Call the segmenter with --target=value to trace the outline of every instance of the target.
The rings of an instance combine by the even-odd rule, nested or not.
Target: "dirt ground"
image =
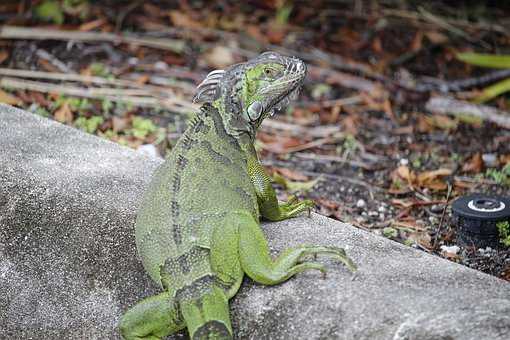
[[[451,202],[461,195],[474,192],[510,196],[510,99],[504,93],[481,104],[474,103],[486,87],[510,77],[510,67],[497,69],[475,67],[457,59],[459,51],[510,55],[510,6],[499,2],[411,1],[318,1],[311,7],[300,1],[201,2],[193,1],[77,1],[72,5],[57,1],[7,1],[0,3],[0,101],[15,105],[142,151],[164,155],[176,141],[197,105],[191,102],[195,87],[209,71],[243,61],[265,50],[274,50],[301,58],[308,64],[309,74],[299,99],[264,123],[259,132],[257,146],[262,161],[273,175],[282,200],[292,193],[314,199],[318,212],[388,238],[510,281],[510,250],[502,245],[494,249],[472,247],[450,248],[457,244],[457,229],[451,219]],[[449,105],[432,106],[432,99],[449,97],[482,111],[488,106],[503,116],[501,121],[477,118],[451,110]]]

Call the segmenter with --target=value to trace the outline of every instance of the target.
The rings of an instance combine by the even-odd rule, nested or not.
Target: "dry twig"
[[[137,45],[166,50],[176,53],[183,53],[186,46],[185,42],[181,40],[164,38],[141,37],[125,34],[120,35],[104,32],[93,32],[73,31],[38,28],[32,28],[12,26],[4,26],[0,28],[0,38],[7,39],[34,40],[53,40],[70,41],[93,42],[110,42],[115,44],[124,43]]]
[[[157,98],[149,96],[143,96],[144,92],[139,90],[133,89],[101,88],[88,88],[54,84],[36,81],[23,80],[6,77],[0,78],[0,87],[5,87],[13,89],[26,90],[47,93],[55,93],[85,98],[104,100],[108,100],[114,102],[120,102],[129,103],[136,106],[143,107],[162,107],[175,112],[186,114],[192,111],[196,110],[196,106],[188,102],[174,98]]]
[[[464,116],[466,115],[475,117],[487,121],[489,121],[507,129],[510,129],[510,113],[499,110],[490,106],[473,104],[448,97],[439,96],[430,98],[426,105],[426,109],[432,112],[457,116]]]

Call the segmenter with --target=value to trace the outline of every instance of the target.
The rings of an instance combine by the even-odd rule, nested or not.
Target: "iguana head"
[[[247,133],[253,137],[264,118],[273,114],[275,110],[284,108],[298,93],[306,74],[306,65],[300,60],[296,58],[283,56],[275,52],[266,52],[247,62],[234,65],[225,70],[216,70],[211,72],[199,86],[194,101],[202,101],[211,103],[221,114],[226,131],[233,136],[237,136]]]

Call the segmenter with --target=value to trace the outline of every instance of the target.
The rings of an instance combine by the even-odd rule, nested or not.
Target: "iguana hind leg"
[[[242,269],[250,278],[259,283],[270,285],[281,283],[297,273],[312,269],[326,273],[326,267],[320,263],[306,260],[307,255],[317,255],[322,254],[326,255],[330,258],[346,264],[351,270],[355,269],[354,265],[351,260],[347,257],[343,249],[336,247],[314,246],[300,246],[287,249],[275,260],[271,258],[267,241],[260,226],[250,213],[241,211],[230,214],[225,223],[223,234],[232,239],[237,236],[239,258]]]
[[[158,340],[185,327],[184,321],[180,318],[176,305],[168,292],[146,298],[138,303],[126,312],[122,317],[119,328],[124,339],[129,340],[137,340],[141,339],[146,340]]]
[[[213,283],[212,287],[208,287],[206,290],[198,299],[181,301],[179,304],[189,332],[190,339],[195,340],[232,340],[233,333],[229,315],[229,311],[228,300],[224,291]]]

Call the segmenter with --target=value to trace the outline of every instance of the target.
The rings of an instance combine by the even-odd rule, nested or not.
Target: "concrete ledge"
[[[119,339],[116,327],[120,315],[133,303],[157,290],[144,272],[136,254],[133,225],[138,203],[152,172],[162,160],[148,158],[133,151],[62,125],[4,105],[0,105],[0,291],[0,339]],[[360,268],[355,278],[344,268],[328,262],[331,269],[325,281],[315,272],[301,274],[279,286],[264,288],[246,279],[240,292],[231,302],[232,318],[239,339],[510,339],[510,285],[503,281],[381,238],[319,215],[264,225],[274,253],[290,246],[304,243],[345,246]]]

